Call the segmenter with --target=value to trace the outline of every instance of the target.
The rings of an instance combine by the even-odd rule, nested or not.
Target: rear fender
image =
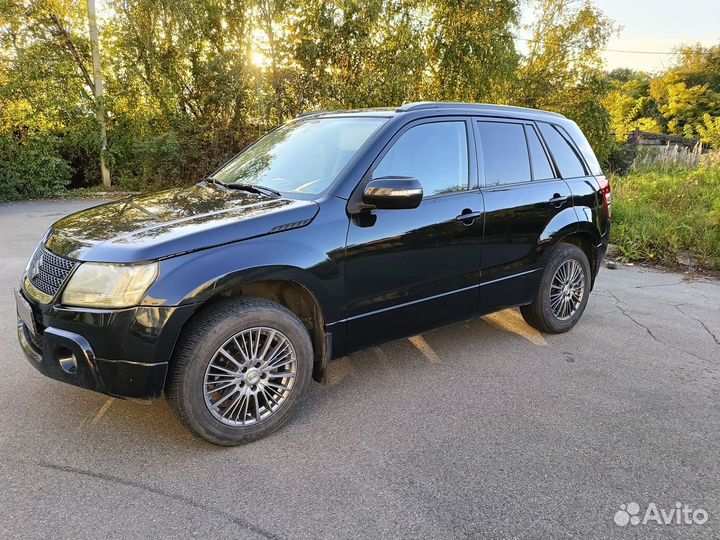
[[[542,232],[539,238],[539,245],[551,245],[557,242],[558,239],[578,231],[579,229],[578,219],[573,207],[569,207],[564,209],[553,217]]]

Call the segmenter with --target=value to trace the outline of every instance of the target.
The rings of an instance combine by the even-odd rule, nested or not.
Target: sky
[[[600,9],[620,27],[619,32],[610,39],[606,49],[661,52],[671,51],[681,44],[691,44],[700,43],[706,46],[720,44],[720,0],[596,0],[595,4]],[[623,53],[606,51],[604,54],[608,69],[619,67],[626,67],[651,72],[660,71],[672,65],[673,56],[669,55]]]

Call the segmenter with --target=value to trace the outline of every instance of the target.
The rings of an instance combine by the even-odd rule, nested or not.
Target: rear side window
[[[536,180],[546,180],[556,178],[547,155],[534,128],[527,125],[525,127],[530,154],[533,172],[533,178]]]
[[[588,141],[578,126],[573,121],[566,125],[567,131],[576,145],[580,150],[593,175],[598,176],[602,175],[602,169]]]
[[[373,178],[392,176],[406,176],[418,178],[423,188],[424,196],[468,190],[468,157],[467,134],[465,122],[458,121],[422,124],[411,128],[401,135],[373,171]]]
[[[486,186],[526,182],[531,181],[530,163],[523,125],[518,123],[488,122],[477,122],[482,150],[481,156]]]
[[[542,134],[546,142],[549,147],[560,173],[563,178],[568,178],[581,177],[587,174],[581,160],[576,151],[561,133],[557,127],[543,122],[538,123]]]

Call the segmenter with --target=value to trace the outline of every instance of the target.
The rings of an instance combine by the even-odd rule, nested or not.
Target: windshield
[[[214,174],[213,178],[227,184],[245,184],[263,186],[283,192],[318,194],[326,189],[363,144],[388,119],[372,117],[309,118],[294,121],[271,132],[233,159]]]

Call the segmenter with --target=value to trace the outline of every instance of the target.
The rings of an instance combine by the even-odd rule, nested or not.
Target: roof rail
[[[419,110],[452,108],[450,109],[475,109],[481,111],[510,111],[539,113],[558,117],[565,118],[562,114],[543,110],[516,106],[491,104],[486,104],[482,103],[478,104],[470,103],[444,102],[436,102],[424,101],[422,102],[413,102],[404,104],[396,109],[396,112],[406,112]]]
[[[338,110],[314,110],[312,111],[306,111],[299,114],[295,116],[295,118],[299,118],[319,114],[331,113],[336,112],[341,112]]]

